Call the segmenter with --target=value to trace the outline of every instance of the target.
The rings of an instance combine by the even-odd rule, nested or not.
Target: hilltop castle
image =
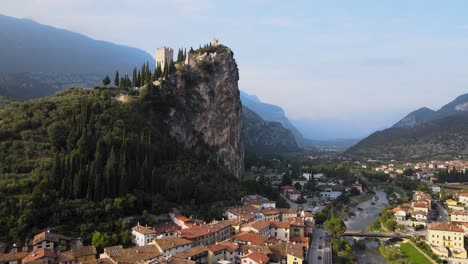
[[[165,64],[169,66],[170,63],[173,63],[173,50],[172,48],[164,47],[160,47],[162,48],[157,48],[156,53],[156,65],[161,65],[161,70],[164,71]]]

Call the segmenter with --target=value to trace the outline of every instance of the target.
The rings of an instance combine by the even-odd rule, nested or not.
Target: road
[[[332,264],[332,254],[330,240],[329,236],[326,235],[326,231],[322,228],[315,226],[313,235],[312,242],[307,255],[308,259],[307,259],[309,264]]]

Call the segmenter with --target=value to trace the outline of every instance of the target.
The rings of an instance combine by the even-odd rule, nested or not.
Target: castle
[[[172,48],[164,47],[160,47],[162,48],[157,48],[156,53],[156,61],[157,65],[161,65],[161,70],[164,71],[165,64],[169,66],[170,63],[173,63],[173,50]]]

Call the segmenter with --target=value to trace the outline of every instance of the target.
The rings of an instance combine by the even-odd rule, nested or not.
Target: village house
[[[159,251],[160,252],[165,256],[174,255],[175,253],[182,252],[191,248],[192,248],[192,241],[183,238],[177,237],[168,237],[170,238],[166,238],[154,240],[149,244],[151,245],[155,245]]]
[[[417,220],[415,221],[423,222],[427,222],[428,213],[427,212],[419,211],[413,211],[412,216]]]
[[[224,215],[226,216],[228,220],[238,219],[244,221],[244,222],[248,222],[256,220],[262,220],[263,216],[264,215],[260,215],[260,210],[257,208],[251,205],[245,205],[241,206],[231,207],[227,209]]]
[[[201,225],[199,226],[194,226],[188,229],[182,229],[180,232],[180,236],[193,242],[193,246],[197,246],[201,245],[206,246],[221,242],[231,237],[233,234],[232,222],[228,220],[223,221],[215,222],[214,223]]]
[[[427,213],[429,213],[430,205],[427,204],[429,203],[421,202],[412,202],[412,205],[413,211],[421,211]]]
[[[459,202],[464,204],[468,204],[468,192],[464,191],[462,191],[458,193],[458,200]]]
[[[292,201],[298,201],[296,200],[300,199],[301,195],[301,191],[295,189],[293,190],[289,190],[287,194],[287,197]]]
[[[21,263],[29,263],[38,261],[42,261],[42,263],[54,263],[56,258],[57,258],[57,253],[52,249],[46,248],[42,248],[31,252],[25,257],[21,260]]]
[[[132,228],[133,242],[135,244],[138,246],[145,246],[149,244],[156,236],[156,231],[152,228],[150,228],[146,226],[142,226],[138,223],[137,225]]]
[[[250,245],[265,246],[268,239],[267,237],[257,234],[250,232],[240,232],[233,237],[233,241],[239,244]]]
[[[177,253],[173,255],[175,257],[189,260],[194,261],[198,264],[205,264],[209,263],[208,260],[208,248],[200,245],[184,251],[182,252]]]
[[[270,225],[270,234],[275,237],[283,241],[289,241],[290,235],[290,229],[291,225],[289,222],[273,221],[272,221]]]
[[[162,254],[156,245],[150,245],[139,247],[124,248],[120,245],[116,246],[104,248],[104,252],[100,256],[98,263],[134,263],[157,264],[158,259]]]
[[[194,223],[193,220],[186,217],[180,214],[176,213],[169,213],[169,215],[172,221],[178,226],[182,229],[186,229],[190,227]]]
[[[355,183],[350,186],[352,190],[352,188],[353,188],[357,189],[361,194],[363,191],[363,189],[362,184],[361,184],[356,181],[356,183]]]
[[[278,208],[280,215],[280,221],[288,221],[289,218],[292,218],[297,217],[298,214],[297,211],[292,210],[287,208]]]
[[[208,263],[219,263],[219,261],[227,261],[230,263],[235,263],[237,257],[237,253],[238,247],[237,245],[231,242],[227,241],[221,243],[208,246]]]
[[[1,254],[0,255],[0,264],[21,264],[22,259],[29,255],[31,253],[27,252],[9,252],[11,253]]]
[[[82,243],[80,239],[76,239],[66,236],[60,234],[52,233],[48,231],[45,231],[34,236],[33,241],[33,251],[36,251],[40,249],[51,249],[55,251],[65,251],[70,250],[74,247],[82,246]]]
[[[452,206],[456,206],[457,205],[457,201],[456,201],[452,199],[447,199],[446,202],[447,205]]]
[[[397,207],[393,209],[392,210],[392,211],[394,214],[396,221],[405,221],[407,216],[407,211],[402,209],[403,208]]]
[[[265,208],[260,211],[261,215],[263,215],[262,219],[266,220],[267,221],[279,221],[280,219],[280,212],[278,209],[274,208]]]
[[[450,215],[450,221],[454,222],[463,223],[468,223],[468,211],[461,210],[459,211],[453,211]]]
[[[258,195],[247,195],[241,198],[241,202],[245,204],[249,204],[260,209],[267,208],[275,208],[276,206],[276,202],[274,201],[269,200],[266,198],[262,196]]]
[[[296,187],[294,186],[299,185],[301,190],[302,190],[305,185],[307,184],[308,180],[304,179],[293,179],[292,182],[292,186]]]
[[[451,257],[467,259],[467,253],[464,246],[464,232],[462,228],[450,223],[440,222],[435,223],[428,224],[427,231],[427,236],[426,240],[431,247],[434,253],[440,256],[445,257],[449,257],[449,252],[451,252]]]
[[[259,220],[261,221],[256,221],[248,223],[245,224],[241,226],[241,231],[250,231],[254,233],[259,234],[263,236],[270,236],[270,221]]]
[[[287,264],[302,264],[305,258],[304,252],[306,252],[305,247],[306,249],[306,247],[300,244],[296,244],[288,243],[287,248]]]

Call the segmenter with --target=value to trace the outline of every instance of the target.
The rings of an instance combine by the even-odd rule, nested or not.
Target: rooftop
[[[460,227],[456,225],[450,223],[442,222],[437,222],[435,223],[429,223],[427,229],[430,230],[444,231],[455,232],[459,232],[464,233],[463,229]]]
[[[265,253],[259,252],[253,252],[255,253],[251,253],[241,258],[249,258],[256,262],[257,263],[264,264],[268,263],[269,259],[269,258]]]
[[[144,235],[155,234],[156,234],[156,232],[155,230],[151,228],[146,226],[142,226],[138,224],[131,229],[134,231]]]
[[[177,247],[185,245],[190,244],[193,242],[191,241],[183,238],[177,237],[167,237],[169,238],[157,239],[153,240],[153,242],[159,246],[163,251],[166,250]]]

